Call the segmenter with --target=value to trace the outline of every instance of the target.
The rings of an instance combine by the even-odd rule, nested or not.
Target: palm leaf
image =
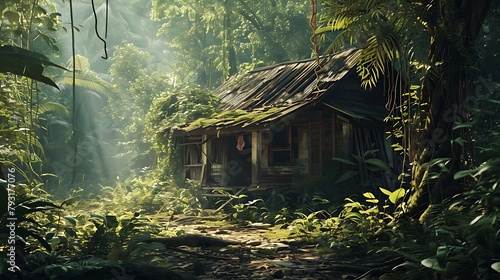
[[[51,66],[67,70],[65,68],[49,61],[47,57],[39,53],[8,45],[0,46],[0,61],[3,61],[0,65],[0,72],[7,73],[7,72],[27,77],[32,79],[52,86],[58,89],[59,88],[53,80],[43,75],[44,67]]]
[[[72,86],[74,81],[76,86],[82,87],[90,90],[104,94],[108,94],[108,89],[112,86],[98,75],[98,74],[91,71],[91,67],[89,61],[86,57],[80,55],[76,55],[75,58],[75,68],[74,66],[76,76],[73,81],[73,74],[67,72],[62,75],[56,76],[56,82],[64,91],[68,86]],[[68,64],[68,68],[73,68],[73,59],[70,59],[67,64]]]
[[[328,47],[326,52],[333,53],[334,53],[341,50],[346,44],[355,40],[354,37],[353,33],[349,30],[342,30],[342,32],[338,34]]]
[[[329,39],[324,33],[341,30],[342,32],[335,37],[327,48],[327,53],[333,53],[345,47],[349,44],[356,44],[362,51],[357,64],[357,71],[362,81],[362,86],[366,88],[374,87],[382,74],[389,70],[390,65],[407,65],[409,59],[412,55],[420,61],[426,61],[421,59],[426,54],[421,51],[428,49],[428,36],[425,26],[427,20],[424,9],[404,1],[391,2],[379,0],[347,1],[338,0],[336,1],[324,1],[325,8],[320,20],[322,27],[317,30],[315,34],[321,34],[323,40]]]
[[[55,113],[63,117],[68,117],[68,119],[70,115],[68,109],[63,105],[59,103],[55,102],[50,102],[50,101],[39,105],[38,108],[38,114],[42,114],[46,113],[51,112]]]
[[[82,73],[88,73],[90,70],[90,64],[87,58],[83,56],[79,55],[76,55],[75,58],[75,65],[74,69]],[[73,69],[73,60],[71,57],[68,62],[68,68]]]
[[[112,87],[106,82],[97,78],[87,77],[76,77],[75,81],[75,85],[81,87],[94,91],[106,94],[108,93],[108,88]],[[56,78],[58,86],[60,86],[61,90],[65,89],[73,84],[73,79],[69,76],[61,76]]]

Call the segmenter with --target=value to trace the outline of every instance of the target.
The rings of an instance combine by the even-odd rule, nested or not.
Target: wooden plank
[[[217,186],[206,186],[202,187],[202,190],[209,191],[220,190],[224,190],[231,191],[235,188],[231,187]]]
[[[187,168],[190,167],[202,167],[202,164],[187,164],[185,165],[183,166]]]
[[[308,174],[310,169],[308,165],[309,149],[309,145],[308,132],[307,127],[302,127],[301,125],[298,129],[299,139],[299,143],[298,147],[299,151],[299,164],[303,164],[302,165],[301,167],[304,174]]]
[[[219,184],[223,183],[221,181],[222,172],[223,172],[222,168],[222,164],[220,164],[212,163],[210,173],[211,183]]]
[[[204,185],[207,183],[208,171],[207,173],[208,169],[209,161],[208,162],[209,142],[210,141],[207,136],[208,135],[203,135],[202,137],[201,154],[201,161],[203,166],[202,167],[200,179],[201,180],[201,184]]]
[[[292,186],[293,174],[294,170],[292,167],[274,166],[267,168],[261,168],[261,174],[260,185],[258,186],[258,190],[270,189],[276,187]]]
[[[182,147],[182,146],[195,145],[200,145],[203,143],[201,142],[185,142],[187,143],[183,143],[177,144],[177,146]]]
[[[260,132],[260,134],[261,144],[260,142],[261,158],[260,162],[261,164],[261,168],[267,168],[269,165],[270,151],[269,151],[271,144],[272,138],[272,134],[271,130],[267,129]],[[264,136],[267,135],[267,137]]]
[[[252,152],[251,156],[252,164],[252,180],[251,184],[252,186],[256,186],[260,184],[260,170],[261,166],[260,163],[261,159],[260,154],[260,148],[261,138],[260,140],[261,132],[259,131],[253,131],[252,134]]]

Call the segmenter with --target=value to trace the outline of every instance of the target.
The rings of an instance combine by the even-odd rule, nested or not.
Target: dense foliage
[[[3,279],[64,279],[91,276],[97,279],[113,278],[129,263],[156,264],[160,260],[150,253],[165,249],[164,244],[142,242],[153,237],[177,236],[185,232],[168,226],[175,215],[204,216],[208,200],[201,195],[198,182],[183,180],[179,154],[170,134],[170,128],[201,118],[213,117],[219,100],[210,92],[230,75],[259,66],[311,57],[314,52],[310,42],[309,5],[308,1],[208,1],[156,0],[151,3],[137,0],[95,1],[0,0],[0,230],[0,274]],[[292,237],[340,252],[372,250],[397,256],[398,263],[383,276],[398,279],[493,279],[500,273],[499,188],[500,143],[498,50],[500,9],[494,1],[419,1],[328,0],[320,2],[316,34],[320,39],[318,50],[328,53],[355,45],[363,50],[357,69],[366,88],[383,84],[389,95],[391,114],[387,119],[397,144],[392,147],[406,158],[400,187],[390,190],[381,188],[363,189],[366,182],[357,178],[364,168],[386,171],[387,165],[370,157],[374,151],[356,157],[356,164],[340,158],[334,162],[363,167],[340,175],[334,163],[328,178],[300,182],[305,192],[298,194],[278,189],[264,197],[222,192],[217,205],[227,221],[244,226],[257,222],[270,224]],[[400,76],[388,83],[379,79],[385,75],[392,78],[396,69]],[[10,252],[15,252],[17,266],[9,266]],[[75,43],[70,41],[69,31],[77,30]],[[70,2],[79,13],[69,15]],[[16,218],[16,230],[12,230],[12,217]],[[104,46],[97,33],[105,35]]]
[[[453,179],[453,174],[472,165],[474,150],[469,128],[466,124],[470,121],[470,115],[477,103],[471,106],[471,100],[478,101],[478,88],[481,74],[488,75],[478,71],[476,66],[479,59],[476,50],[476,43],[480,41],[481,29],[493,1],[485,1],[478,5],[470,1],[429,1],[425,3],[393,1],[361,1],[325,1],[326,8],[322,18],[323,27],[317,32],[342,31],[333,40],[329,48],[335,50],[341,48],[348,42],[356,42],[362,49],[357,69],[364,86],[373,87],[380,79],[382,74],[392,75],[394,68],[401,75],[388,85],[388,106],[393,112],[391,116],[394,120],[404,120],[396,125],[403,126],[398,131],[403,140],[403,150],[411,166],[409,172],[411,176],[410,183],[411,195],[407,206],[412,215],[418,215],[425,219],[429,205],[441,203],[445,199],[463,191],[463,182]],[[438,166],[437,161],[442,163],[441,168],[447,169],[436,178],[431,175]],[[403,84],[417,82],[410,87],[410,94],[405,88]],[[411,101],[404,97],[411,96]]]
[[[306,1],[261,1],[255,2],[222,0],[214,1],[154,0],[153,5],[153,18],[163,23],[158,34],[167,42],[176,58],[172,66],[176,69],[177,77],[180,81],[192,83],[211,88],[216,86],[231,75],[241,70],[241,65],[270,65],[280,62],[310,57],[311,51],[309,40],[310,29],[308,23],[308,6]]]

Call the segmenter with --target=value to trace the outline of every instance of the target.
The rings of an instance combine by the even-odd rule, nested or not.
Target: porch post
[[[211,145],[210,144],[210,140],[208,140],[208,137],[206,134],[202,135],[202,139],[201,152],[202,150],[201,157],[201,161],[202,165],[201,176],[200,180],[202,185],[206,185],[207,184],[208,172],[210,164],[209,165],[208,154],[210,153],[210,149]]]
[[[260,154],[261,148],[261,131],[252,131],[252,147],[251,145],[252,151],[251,157],[252,161],[252,181],[251,185],[254,186],[258,186],[260,183],[260,175],[261,163],[260,165],[261,158]]]

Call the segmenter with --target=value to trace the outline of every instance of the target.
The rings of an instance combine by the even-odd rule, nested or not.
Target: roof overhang
[[[278,121],[306,108],[313,103],[313,99],[292,104],[275,107],[265,107],[250,111],[246,111],[238,110],[230,112],[226,111],[215,115],[211,118],[199,119],[191,123],[181,127],[177,127],[173,128],[173,136],[179,136],[187,134],[191,135],[204,134],[215,134],[234,131],[239,132],[246,130],[250,131],[255,130],[264,129],[274,122]]]

